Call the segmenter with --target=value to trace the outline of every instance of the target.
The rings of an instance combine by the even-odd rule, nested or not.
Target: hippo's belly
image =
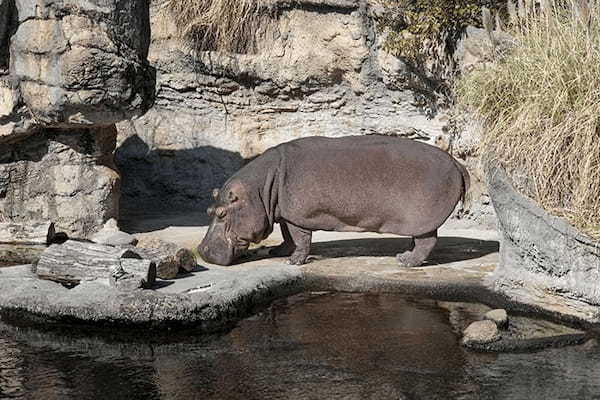
[[[352,137],[337,139],[313,138],[305,143],[301,140],[292,143],[283,149],[286,172],[281,183],[279,204],[282,218],[295,225],[312,230],[394,233],[404,235],[420,235],[437,229],[448,217],[461,197],[462,191],[462,177],[452,158],[444,152],[425,144],[397,138],[377,137]]]

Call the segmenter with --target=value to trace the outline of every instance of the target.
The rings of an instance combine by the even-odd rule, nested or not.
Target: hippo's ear
[[[215,200],[216,200],[219,194],[219,189],[215,188],[212,191],[212,195]]]

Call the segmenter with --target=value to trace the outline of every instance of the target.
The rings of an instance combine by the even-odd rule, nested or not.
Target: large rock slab
[[[116,143],[115,123],[142,114],[152,105],[154,97],[154,71],[146,61],[150,39],[149,4],[146,0],[120,1],[90,0],[85,2],[70,0],[1,0],[0,5],[0,243],[44,243],[50,224],[54,223],[56,231],[78,238],[90,238],[107,220],[118,217],[119,175],[112,159]]]
[[[45,243],[50,224],[54,222],[56,231],[65,232],[69,237],[88,238],[100,229],[106,220],[118,217],[119,185],[119,175],[112,161],[112,152],[115,146],[116,132],[114,126],[105,128],[84,128],[76,130],[53,129],[40,132],[14,144],[0,144],[0,243]]]
[[[121,326],[148,326],[158,328],[168,326],[193,326],[205,331],[223,330],[239,319],[249,315],[255,307],[267,304],[274,299],[297,293],[302,289],[302,275],[299,268],[287,266],[264,266],[260,268],[249,268],[242,266],[227,269],[215,268],[195,273],[179,285],[171,285],[160,291],[148,290],[138,290],[131,292],[124,292],[110,286],[108,279],[82,283],[70,290],[55,282],[39,280],[31,271],[30,266],[9,267],[0,269],[0,308],[3,312],[18,311],[44,317],[51,321],[72,322]]]
[[[600,322],[600,287],[598,283],[600,279],[600,243],[579,232],[563,219],[549,215],[532,200],[516,191],[511,179],[503,169],[494,163],[489,163],[486,168],[486,174],[492,201],[498,217],[498,227],[501,234],[500,263],[490,280],[491,288],[517,301],[553,312],[568,315],[594,323]]]
[[[146,61],[150,34],[148,19],[148,1],[140,0],[108,2],[100,0],[84,1],[63,0],[59,1],[15,0],[18,26],[11,39],[10,54],[10,74],[19,80],[22,100],[38,124],[49,126],[109,125],[139,115],[151,106],[154,87],[152,72]]]

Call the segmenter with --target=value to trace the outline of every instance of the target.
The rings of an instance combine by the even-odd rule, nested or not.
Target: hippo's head
[[[272,232],[272,226],[266,213],[265,207],[258,194],[250,191],[239,181],[227,182],[221,190],[214,189],[213,196],[216,202],[206,211],[212,219],[208,232],[198,247],[199,253],[204,260],[210,263],[221,265],[230,265],[247,250],[251,242],[258,243],[267,237]]]

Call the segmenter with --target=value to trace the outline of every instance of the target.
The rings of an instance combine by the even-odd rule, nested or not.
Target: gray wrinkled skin
[[[228,180],[222,188],[214,193],[215,204],[207,210],[213,218],[209,229],[198,249],[205,261],[222,265],[229,265],[245,252],[251,242],[258,243],[263,240],[272,232],[274,223],[280,223],[285,242],[270,252],[276,256],[290,256],[289,263],[299,265],[304,264],[310,251],[312,231],[380,232],[414,237],[414,249],[397,255],[400,266],[408,267],[418,266],[426,259],[437,241],[437,230],[451,214],[459,200],[463,199],[469,187],[469,176],[465,168],[448,154],[435,147],[419,142],[401,138],[381,136],[350,136],[341,138],[312,137],[295,140],[272,148],[248,164]]]

